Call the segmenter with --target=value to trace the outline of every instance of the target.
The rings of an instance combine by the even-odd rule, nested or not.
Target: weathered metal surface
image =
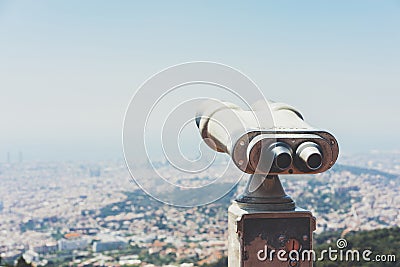
[[[309,211],[298,209],[293,211],[281,212],[260,212],[244,210],[237,203],[233,203],[229,209],[229,245],[228,247],[229,267],[248,267],[269,266],[286,267],[290,266],[303,267],[312,267],[312,258],[302,257],[302,252],[312,250],[312,234],[315,229],[315,219]],[[309,255],[305,252],[305,256]]]

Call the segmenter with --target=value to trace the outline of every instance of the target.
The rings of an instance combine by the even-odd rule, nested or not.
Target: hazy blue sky
[[[158,1],[44,1],[0,1],[0,161],[5,161],[8,150],[15,159],[21,149],[26,159],[108,159],[122,157],[121,133],[124,113],[132,95],[144,80],[161,69],[178,63],[196,60],[216,61],[232,66],[244,72],[256,82],[268,98],[289,103],[299,108],[311,124],[330,130],[337,136],[343,154],[374,149],[400,149],[398,141],[400,130],[400,1],[251,1]]]

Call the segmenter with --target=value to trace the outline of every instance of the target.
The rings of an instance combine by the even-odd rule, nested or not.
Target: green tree
[[[33,265],[32,264],[28,264],[22,256],[21,255],[17,262],[16,267],[33,267]]]

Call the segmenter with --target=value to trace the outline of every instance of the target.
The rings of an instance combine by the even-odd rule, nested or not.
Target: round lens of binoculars
[[[285,170],[291,166],[292,162],[292,152],[290,148],[285,143],[279,142],[278,143],[272,144],[268,149],[268,151],[273,160],[273,168],[274,168],[281,171]]]
[[[320,149],[318,145],[312,142],[303,142],[297,149],[296,153],[299,158],[306,168],[310,170],[316,170],[321,167],[322,163],[322,155]]]

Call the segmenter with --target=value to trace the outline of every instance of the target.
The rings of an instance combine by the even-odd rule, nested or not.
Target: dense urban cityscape
[[[0,163],[0,254],[3,262],[13,263],[22,256],[27,261],[39,266],[177,266],[185,267],[194,266],[205,266],[227,256],[227,208],[234,196],[242,191],[246,178],[242,180],[232,192],[218,201],[208,205],[192,208],[180,208],[164,204],[149,197],[132,182],[124,161],[86,162],[21,162]],[[397,196],[399,191],[400,167],[399,152],[383,153],[373,153],[342,157],[333,169],[326,173],[313,176],[282,176],[282,181],[287,193],[296,201],[298,206],[310,209],[317,218],[317,227],[316,234],[332,231],[345,232],[395,227],[400,225],[400,200]],[[212,173],[208,172],[204,178],[209,180]],[[214,169],[223,168],[216,165]]]

